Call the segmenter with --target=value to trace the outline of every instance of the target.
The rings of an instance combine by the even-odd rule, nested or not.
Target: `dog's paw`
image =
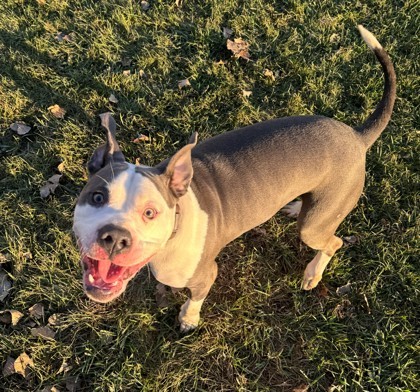
[[[287,204],[287,205],[280,210],[281,212],[289,217],[293,218],[297,218],[301,210],[302,206],[302,202],[301,200],[297,200]]]
[[[189,317],[180,314],[179,316],[180,328],[180,332],[182,333],[186,333],[191,331],[197,328],[199,323],[200,318],[198,314],[196,317]]]
[[[301,288],[306,291],[311,290],[316,287],[321,280],[322,278],[322,276],[307,275],[305,273],[301,286]]]

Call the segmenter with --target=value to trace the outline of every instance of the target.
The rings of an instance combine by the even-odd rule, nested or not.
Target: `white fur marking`
[[[286,215],[292,218],[297,218],[301,210],[302,206],[302,202],[301,200],[297,200],[287,204],[286,206],[281,209],[281,212]]]
[[[181,324],[180,328],[181,332],[187,332],[197,327],[199,323],[200,317],[200,313],[201,309],[204,299],[198,301],[194,301],[189,299],[181,306],[181,310],[179,314],[179,320]]]
[[[371,50],[380,49],[383,47],[381,45],[373,34],[361,25],[358,25],[358,28],[361,35],[363,39]]]
[[[319,250],[317,254],[314,258],[307,266],[304,273],[304,278],[302,284],[302,288],[305,290],[310,290],[315,288],[322,278],[323,271],[324,271],[327,265],[331,259],[331,257]]]

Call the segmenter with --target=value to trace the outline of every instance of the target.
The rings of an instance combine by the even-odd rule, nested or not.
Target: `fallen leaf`
[[[354,308],[349,300],[343,300],[341,303],[336,306],[332,313],[334,316],[340,319],[343,319],[348,317],[352,317],[354,313]]]
[[[10,291],[12,287],[11,281],[8,278],[8,274],[4,271],[0,269],[0,301],[4,301],[4,299],[8,296]]]
[[[233,32],[233,30],[227,27],[223,27],[222,30],[223,28],[223,36],[228,39],[229,38],[232,36]]]
[[[181,89],[188,86],[192,86],[191,85],[188,79],[183,79],[185,80],[181,80],[178,82],[178,86],[180,90]]]
[[[143,134],[140,134],[138,137],[132,140],[133,143],[138,143],[144,141],[148,141],[150,140],[148,136]]]
[[[123,72],[122,72],[124,76],[128,76],[132,73],[131,72],[130,70],[123,70]]]
[[[60,106],[56,104],[49,107],[48,108],[49,111],[57,118],[63,119],[66,113],[66,110],[60,107]]]
[[[141,8],[145,11],[146,11],[150,8],[150,4],[147,1],[143,0],[142,0],[140,4],[141,4]]]
[[[234,41],[233,41],[229,39],[227,41],[227,49],[232,51],[235,57],[250,60],[250,56],[248,51],[249,47],[249,44],[245,41],[240,38],[235,38]]]
[[[14,368],[16,373],[20,374],[26,378],[28,375],[29,371],[28,366],[33,367],[34,365],[33,361],[26,353],[22,353],[15,361],[14,364]]]
[[[114,94],[110,94],[109,99],[108,97],[109,102],[114,103],[114,104],[118,103],[118,99],[116,98]]]
[[[60,163],[57,168],[61,173],[64,172],[65,165],[64,161]]]
[[[45,198],[49,196],[50,194],[54,194],[56,188],[58,187],[60,178],[62,177],[62,174],[56,174],[52,176],[46,181],[46,183],[40,189],[40,194],[41,198]]]
[[[2,372],[4,377],[10,376],[11,375],[15,373],[14,362],[15,364],[15,359],[9,356],[7,359]]]
[[[75,392],[81,388],[81,382],[78,376],[73,376],[75,377],[69,377],[66,381],[66,389],[70,392]]]
[[[27,134],[31,129],[31,127],[25,124],[20,122],[17,122],[10,125],[10,129],[16,132],[17,134],[22,136],[23,135]]]
[[[56,36],[55,35],[55,39],[59,41],[60,42],[64,40],[69,42],[73,40],[73,33],[65,34],[67,33],[62,32],[58,32]]]
[[[351,290],[351,283],[347,283],[346,285],[339,287],[336,289],[336,293],[339,295],[343,295],[350,292]]]
[[[5,324],[12,324],[12,326],[16,326],[21,318],[23,317],[23,313],[20,312],[16,310],[3,310],[5,311],[0,311],[0,322],[1,322]]]
[[[270,69],[265,69],[264,72],[264,76],[265,76],[272,79],[273,82],[275,80],[275,76],[273,72],[274,71],[268,70]]]
[[[52,314],[48,319],[48,323],[53,326],[55,326],[60,325],[62,320],[61,319],[61,315],[59,314]]]
[[[62,373],[65,374],[69,372],[72,368],[72,366],[68,365],[68,363],[64,361],[63,362],[60,368],[57,373],[58,374]]]
[[[50,327],[46,326],[40,326],[42,327],[32,328],[31,331],[31,335],[35,337],[41,337],[47,339],[54,339],[55,335],[55,331],[53,331]]]
[[[318,296],[322,298],[328,298],[328,295],[329,291],[327,287],[321,282],[320,283],[318,286]]]
[[[242,90],[242,93],[243,97],[247,98],[248,97],[252,94],[252,91],[250,90]]]
[[[45,315],[44,310],[44,305],[40,303],[38,303],[29,308],[29,312],[30,316],[35,318],[36,319],[43,319]]]
[[[352,235],[352,236],[343,237],[344,240],[346,244],[351,245],[357,243],[359,240],[357,236]]]
[[[309,385],[303,384],[300,385],[292,390],[292,392],[307,392],[309,389]]]

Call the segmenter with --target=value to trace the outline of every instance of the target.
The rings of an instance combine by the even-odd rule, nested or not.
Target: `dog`
[[[364,187],[366,152],[386,127],[390,119],[396,95],[396,78],[393,65],[388,55],[372,33],[359,24],[360,34],[381,64],[385,79],[383,95],[375,110],[361,126],[353,128],[335,120],[320,116],[295,116],[266,121],[222,134],[197,144],[197,133],[193,134],[188,143],[170,158],[153,167],[127,163],[115,137],[116,123],[109,113],[101,115],[102,126],[107,130],[107,142],[96,149],[88,164],[89,178],[76,203],[73,230],[80,249],[84,290],[88,297],[97,302],[106,303],[118,297],[125,290],[128,283],[144,265],[148,265],[162,289],[163,285],[178,289],[189,288],[190,296],[182,306],[178,317],[181,331],[186,332],[198,326],[202,304],[217,276],[216,257],[223,247],[242,234],[266,221],[284,207],[286,213],[297,216],[297,225],[300,239],[317,253],[304,272],[302,288],[307,291],[317,286],[329,261],[343,243],[335,234],[337,227],[355,206]],[[302,201],[287,204],[299,197]]]

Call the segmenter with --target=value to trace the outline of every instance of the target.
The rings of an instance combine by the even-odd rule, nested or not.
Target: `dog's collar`
[[[175,211],[175,218],[173,231],[169,239],[169,240],[173,238],[176,234],[178,230],[179,220],[180,211],[179,204],[176,204]]]

